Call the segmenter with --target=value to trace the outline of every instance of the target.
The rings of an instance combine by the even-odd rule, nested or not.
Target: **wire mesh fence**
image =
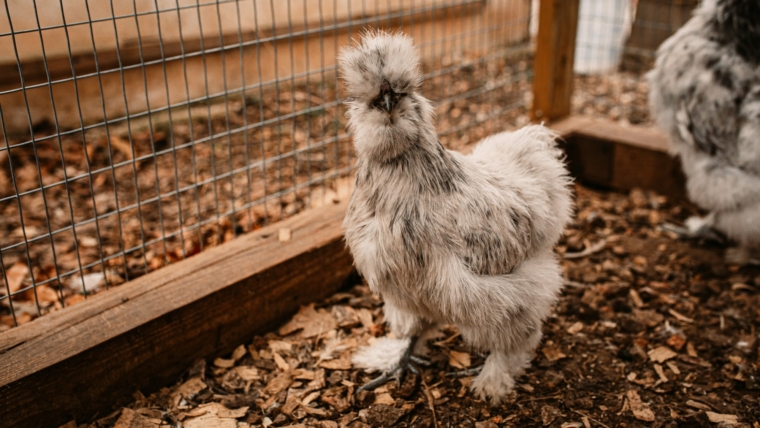
[[[579,18],[575,57],[576,85],[573,101],[573,108],[576,113],[601,116],[614,120],[637,125],[649,125],[654,124],[649,115],[647,95],[648,89],[643,74],[652,68],[656,51],[660,44],[679,29],[690,17],[699,0],[580,0]]]
[[[366,27],[401,29],[413,36],[420,50],[426,80],[421,92],[435,103],[441,142],[455,148],[511,125],[527,123],[526,106],[530,100],[530,0],[169,0],[77,0],[6,0],[0,18],[0,331],[80,301],[91,295],[298,212],[347,196],[354,163],[351,142],[346,132],[336,60],[339,49]]]

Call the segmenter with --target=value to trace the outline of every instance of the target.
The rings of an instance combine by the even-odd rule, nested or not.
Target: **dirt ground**
[[[567,283],[554,312],[544,327],[545,336],[528,371],[503,405],[493,408],[473,397],[468,388],[472,378],[451,379],[445,373],[479,364],[483,358],[463,344],[455,328],[447,325],[429,344],[432,367],[423,368],[421,376],[409,375],[401,386],[390,383],[371,392],[356,393],[357,387],[373,377],[352,367],[350,358],[356,348],[386,334],[381,300],[361,284],[302,310],[280,329],[241,345],[229,356],[195,363],[178,382],[146,397],[137,392],[133,404],[85,427],[324,427],[565,427],[760,427],[760,361],[757,326],[760,322],[760,268],[727,265],[723,260],[723,248],[713,243],[681,241],[659,228],[665,222],[679,223],[696,212],[690,205],[636,189],[627,195],[599,191],[576,185],[578,214],[558,247]]]

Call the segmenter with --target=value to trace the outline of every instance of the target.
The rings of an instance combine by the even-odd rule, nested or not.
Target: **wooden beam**
[[[109,414],[113,406],[127,404],[136,390],[151,392],[174,381],[194,360],[222,354],[250,340],[254,334],[266,332],[278,326],[304,304],[327,297],[337,291],[353,273],[352,260],[343,243],[341,225],[347,202],[312,210],[239,238],[95,296],[77,305],[0,334],[0,426],[26,427],[59,426],[73,419],[80,423],[88,421],[94,414]],[[277,239],[280,228],[292,229],[292,241],[282,243]]]
[[[570,114],[574,75],[573,69],[579,6],[579,0],[541,0],[539,12],[539,26],[537,38],[536,55],[534,60],[533,103],[531,110],[531,117],[536,121],[550,121],[562,118]]]
[[[669,153],[667,136],[657,129],[633,126],[625,127],[610,121],[576,116],[572,116],[564,120],[555,123],[551,126],[562,136],[571,174],[580,182],[616,190],[627,191],[636,188],[648,189],[676,199],[686,200],[685,181],[679,161]]]

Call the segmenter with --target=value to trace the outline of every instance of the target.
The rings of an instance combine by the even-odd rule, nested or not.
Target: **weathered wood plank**
[[[579,0],[541,0],[539,12],[539,28],[537,38],[536,54],[534,59],[533,104],[531,108],[531,117],[537,121],[550,121],[570,115],[574,73],[573,68],[579,6]]]
[[[99,411],[102,416],[114,405],[124,404],[136,390],[152,391],[171,382],[196,359],[221,354],[250,339],[254,334],[270,330],[285,320],[301,305],[333,294],[353,272],[352,260],[344,246],[341,224],[347,203],[309,211],[137,279],[64,311],[58,312],[0,335],[0,426],[26,427],[57,426],[75,418],[82,423]],[[291,228],[293,238],[289,243],[278,242],[279,228]]]
[[[653,190],[664,195],[680,199],[686,199],[684,178],[679,161],[668,152],[669,143],[665,134],[654,128],[623,126],[609,121],[580,116],[572,116],[551,125],[565,140],[564,146],[572,175],[581,182],[613,189],[626,191],[636,187]]]

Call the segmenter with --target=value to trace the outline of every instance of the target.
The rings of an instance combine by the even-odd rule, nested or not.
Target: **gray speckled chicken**
[[[382,295],[385,303],[385,317],[395,338],[384,338],[354,354],[354,365],[384,374],[363,388],[373,388],[408,370],[417,371],[413,363],[425,363],[412,353],[418,337],[438,324],[457,324],[465,340],[477,349],[490,352],[471,389],[496,405],[513,387],[515,378],[527,367],[542,336],[541,327],[562,286],[561,271],[552,249],[572,215],[570,180],[552,132],[543,126],[530,126],[520,130],[493,135],[480,142],[469,157],[443,148],[436,136],[431,103],[418,93],[421,77],[417,53],[409,36],[369,31],[359,44],[342,50],[339,65],[349,94],[347,115],[358,158],[356,184],[344,223],[346,240],[357,267],[373,291]]]
[[[757,257],[760,238],[760,0],[704,0],[691,19],[658,49],[655,68],[649,73],[651,110],[659,126],[669,133],[674,153],[680,158],[687,179],[688,195],[694,202],[711,213],[704,218],[690,218],[687,222],[686,236],[705,236],[715,229],[737,242],[739,247],[726,252],[730,262],[746,263]]]

